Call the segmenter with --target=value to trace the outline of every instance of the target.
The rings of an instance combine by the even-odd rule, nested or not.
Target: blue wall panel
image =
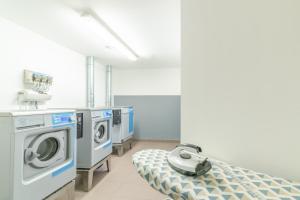
[[[156,96],[149,95],[145,96],[114,96],[114,105],[117,106],[132,105],[134,108],[135,125],[134,123],[135,138],[139,139],[158,140],[180,140],[180,96]]]

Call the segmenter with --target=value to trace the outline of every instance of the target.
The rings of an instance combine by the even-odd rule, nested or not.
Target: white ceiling
[[[32,30],[54,41],[86,55],[94,55],[104,64],[111,64],[116,67],[180,67],[180,0],[25,0],[0,0],[0,16],[6,18]],[[140,56],[139,60],[134,62],[129,60],[113,48],[107,48],[108,44],[95,34],[83,23],[79,15],[75,10],[86,8],[87,7],[92,9]]]

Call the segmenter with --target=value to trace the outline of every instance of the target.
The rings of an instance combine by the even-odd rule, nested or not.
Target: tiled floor
[[[76,191],[76,200],[162,200],[166,199],[166,197],[153,189],[140,177],[132,164],[132,160],[131,158],[134,153],[140,150],[154,148],[170,150],[174,148],[177,143],[173,142],[141,142],[137,142],[130,151],[126,152],[122,157],[112,156],[112,168],[110,173],[101,172],[101,171],[95,173],[95,186],[91,191],[87,193],[79,191]]]

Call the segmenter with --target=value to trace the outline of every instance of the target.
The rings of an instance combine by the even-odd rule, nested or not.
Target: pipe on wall
[[[107,107],[111,107],[112,105],[112,65],[106,65],[106,105]]]
[[[89,56],[86,58],[87,68],[87,107],[89,108],[93,108],[94,106],[94,66],[95,60],[94,56]]]

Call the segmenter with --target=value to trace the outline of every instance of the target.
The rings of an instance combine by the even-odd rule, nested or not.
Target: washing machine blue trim
[[[109,143],[106,143],[103,147],[103,148],[107,148],[108,146],[112,145],[112,141],[110,139]]]
[[[134,113],[133,109],[129,111],[129,133],[133,132],[134,126]]]
[[[69,127],[73,128],[77,125],[73,123],[74,124],[69,124],[57,125],[53,125],[52,128],[68,128]]]
[[[70,163],[59,169],[53,172],[52,175],[54,177],[59,175],[63,173],[74,166],[74,161],[73,159]]]

